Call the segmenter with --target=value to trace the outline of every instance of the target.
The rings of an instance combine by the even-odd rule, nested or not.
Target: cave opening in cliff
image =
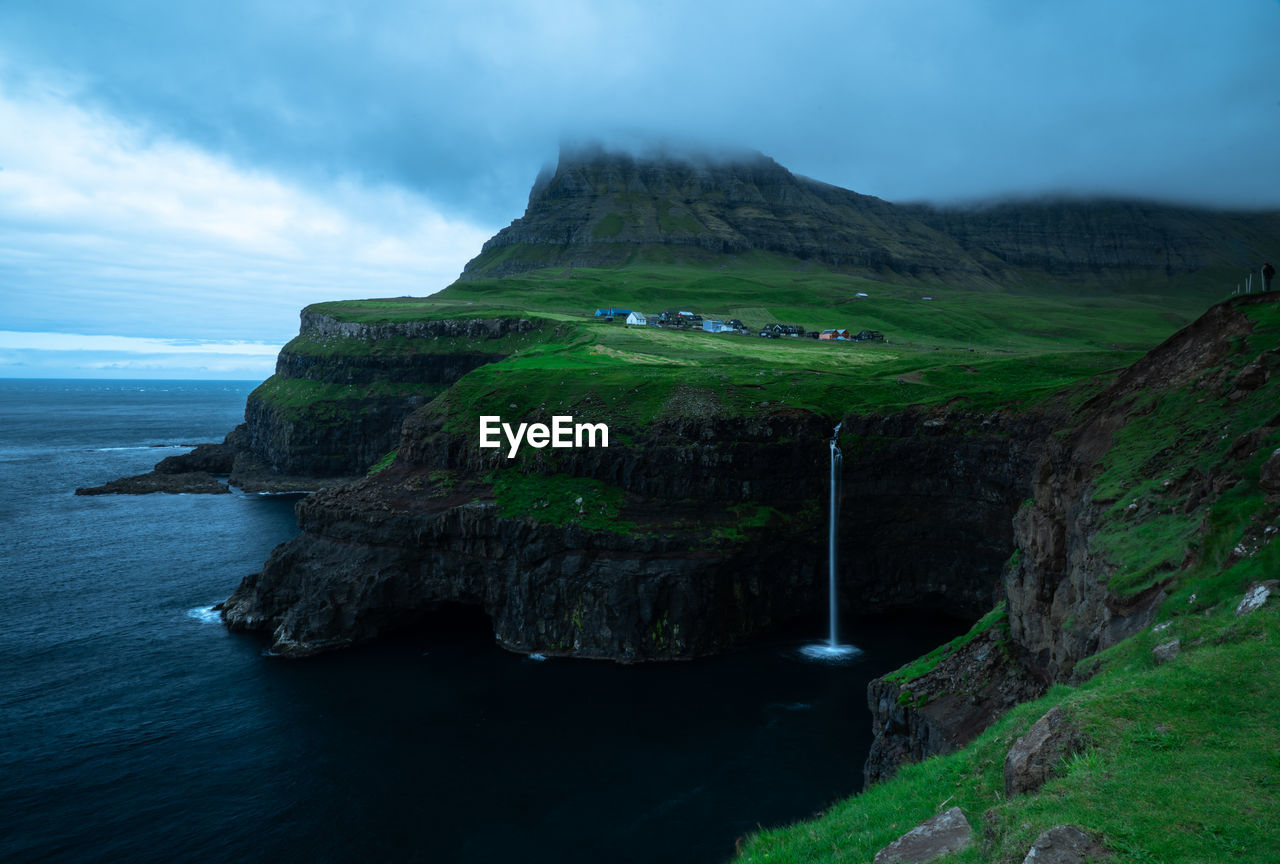
[[[481,637],[492,640],[494,631],[493,622],[479,605],[445,601],[431,608],[403,618],[385,631],[388,636],[399,641],[409,641],[417,643],[427,643],[445,641],[469,641]]]

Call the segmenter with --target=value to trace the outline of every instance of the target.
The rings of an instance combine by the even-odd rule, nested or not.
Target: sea
[[[825,614],[741,651],[691,662],[634,665],[517,655],[498,648],[483,613],[447,608],[420,627],[364,647],[296,661],[269,656],[262,636],[227,632],[212,609],[263,563],[275,546],[295,535],[295,496],[225,495],[74,496],[74,489],[149,470],[160,458],[221,437],[241,419],[251,382],[0,380],[0,862],[558,862],[720,862],[732,856],[737,839],[759,828],[807,818],[860,789],[871,734],[866,683],[955,634],[962,625],[940,619],[848,619],[841,630],[862,652],[842,663],[813,662],[800,649],[825,635]]]

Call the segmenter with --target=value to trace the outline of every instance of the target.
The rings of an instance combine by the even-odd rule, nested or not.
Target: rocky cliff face
[[[1013,519],[1013,555],[1004,571],[1001,591],[1008,614],[960,648],[950,650],[926,672],[887,676],[871,684],[868,696],[876,738],[864,772],[868,783],[889,777],[899,765],[962,747],[1013,704],[1038,695],[1046,686],[1078,677],[1081,662],[1149,625],[1170,594],[1181,589],[1185,611],[1212,604],[1212,582],[1224,582],[1234,597],[1253,575],[1230,578],[1232,565],[1246,563],[1269,543],[1267,525],[1280,516],[1280,483],[1268,474],[1279,464],[1280,420],[1276,401],[1280,351],[1276,324],[1262,337],[1250,312],[1280,305],[1280,294],[1241,296],[1213,308],[1117,376],[1112,385],[1084,405],[1071,424],[1047,438],[1029,482],[1030,495]],[[1134,560],[1123,560],[1117,535],[1149,536]],[[1210,580],[1204,598],[1186,585]],[[1232,505],[1217,507],[1230,494]]]
[[[525,215],[497,234],[466,267],[461,278],[494,277],[550,266],[617,266],[648,246],[678,251],[695,261],[700,253],[731,253],[760,250],[823,263],[889,281],[941,280],[952,286],[990,287],[1050,279],[1113,286],[1139,281],[1156,287],[1176,277],[1224,268],[1239,272],[1255,268],[1280,234],[1280,213],[1229,213],[1135,201],[1044,200],[949,208],[895,204],[794,175],[764,155],[633,154],[586,147],[563,151],[557,169],[534,185]]]
[[[1155,401],[1189,389],[1196,394],[1197,412],[1220,418],[1209,430],[1190,428],[1180,445],[1144,454],[1146,480],[1164,479],[1160,488],[1167,501],[1135,500],[1124,512],[1137,526],[1161,509],[1205,520],[1214,500],[1243,480],[1235,463],[1254,452],[1280,420],[1280,414],[1239,436],[1239,442],[1208,470],[1177,465],[1188,454],[1210,453],[1227,446],[1219,440],[1235,438],[1236,406],[1271,379],[1270,369],[1280,363],[1280,352],[1272,345],[1253,357],[1246,340],[1254,325],[1244,312],[1247,307],[1280,302],[1277,295],[1251,295],[1218,305],[1119,375],[1114,384],[1087,404],[1068,436],[1053,438],[1035,473],[1032,500],[1019,511],[1015,524],[1018,556],[1004,577],[1012,635],[1037,670],[1052,680],[1065,680],[1081,660],[1149,625],[1153,610],[1165,599],[1166,591],[1195,560],[1193,548],[1184,549],[1151,584],[1134,592],[1110,586],[1119,564],[1097,540],[1107,512],[1117,501],[1114,493],[1099,494],[1097,477],[1125,426],[1153,410]],[[1250,362],[1238,371],[1228,360],[1246,355]]]
[[[867,786],[891,777],[902,766],[956,750],[973,739],[1013,706],[1042,695],[1047,685],[1019,662],[1008,639],[1008,632],[1001,619],[963,646],[941,658],[936,666],[908,681],[886,676],[868,684],[867,704],[872,716],[873,742],[864,766],[864,781]]]
[[[1246,272],[1262,260],[1280,230],[1280,213],[1231,213],[1138,201],[1090,200],[1040,200],[960,208],[908,208],[925,224],[952,239],[967,254],[1006,274],[1024,279],[1035,274],[1074,281],[1129,279],[1159,280],[1224,267],[1234,267]]]
[[[633,661],[695,656],[720,650],[825,607],[826,440],[833,420],[799,411],[741,420],[676,418],[639,430],[615,430],[628,443],[607,449],[571,450],[552,466],[522,464],[521,471],[549,470],[621,489],[626,499],[617,518],[635,524],[622,533],[540,521],[536,512],[503,515],[485,478],[506,460],[447,430],[445,419],[430,405],[405,422],[397,464],[365,481],[311,497],[299,508],[302,535],[276,551],[262,572],[247,579],[225,605],[224,618],[233,627],[270,632],[277,652],[302,654],[368,639],[448,601],[478,605],[488,613],[500,642],[514,649]],[[864,456],[851,446],[842,529],[842,602],[861,614],[920,605],[975,617],[989,608],[1010,541],[1009,519],[1026,492],[1021,482],[1040,453],[1041,419],[959,415],[847,418],[848,442],[868,442]],[[754,528],[739,524],[756,509],[774,514]]]
[[[505,358],[510,350],[501,344],[505,337],[533,332],[535,325],[529,319],[511,318],[423,321],[375,324],[343,321],[309,309],[303,312],[299,337],[284,347],[277,360],[276,374],[248,396],[245,428],[240,437],[248,458],[242,462],[242,473],[260,476],[275,474],[312,478],[361,476],[373,463],[398,445],[400,425],[405,417],[473,369]],[[443,340],[450,350],[430,350]]]

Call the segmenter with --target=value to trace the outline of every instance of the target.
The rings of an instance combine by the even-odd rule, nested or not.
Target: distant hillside
[[[592,147],[563,150],[556,170],[535,182],[525,215],[490,239],[465,269],[461,278],[498,277],[546,267],[615,267],[638,260],[691,263],[754,250],[777,253],[886,281],[917,281],[978,288],[1039,287],[1051,282],[1157,291],[1183,276],[1212,281],[1218,294],[1266,259],[1280,258],[1280,212],[1233,213],[1132,201],[1034,201],[969,208],[898,205],[793,174],[764,155],[642,157]]]

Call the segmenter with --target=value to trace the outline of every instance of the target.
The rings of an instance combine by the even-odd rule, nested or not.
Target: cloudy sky
[[[272,2],[0,2],[0,376],[265,378],[277,348],[295,333],[299,307],[318,300],[431,293],[450,283],[487,237],[522,213],[533,178],[565,138],[650,136],[758,149],[799,173],[893,201],[962,202],[999,196],[1056,193],[1132,195],[1237,207],[1280,207],[1280,0],[1082,0],[1055,4],[1008,0],[736,0],[604,0]]]

